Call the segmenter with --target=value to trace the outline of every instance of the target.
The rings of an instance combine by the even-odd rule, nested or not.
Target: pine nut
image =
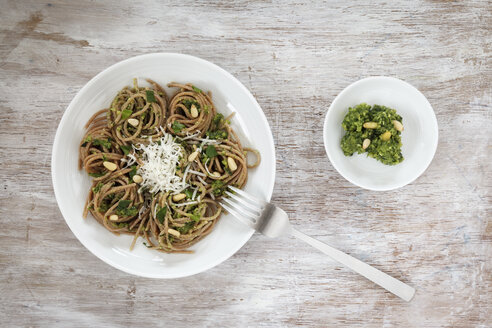
[[[405,129],[404,128],[401,122],[397,121],[398,120],[393,120],[392,122],[394,126],[394,127],[397,131],[401,132]]]
[[[364,128],[369,129],[374,129],[379,127],[378,123],[374,122],[365,122],[363,125]]]
[[[222,175],[218,172],[216,171],[212,173],[211,176],[217,178],[218,178]]]
[[[177,194],[172,197],[173,201],[176,202],[183,200],[186,196],[184,193],[179,193],[181,194]]]
[[[366,139],[368,138],[364,139],[362,146],[363,149],[367,149],[369,146],[371,142],[370,139]]]
[[[139,121],[137,119],[131,118],[127,120],[129,124],[130,124],[135,127],[137,127],[139,125]]]
[[[196,152],[191,153],[188,158],[188,160],[189,162],[193,162],[197,157],[198,155],[198,151],[194,151]]]
[[[170,228],[168,228],[168,233],[174,236],[179,237],[180,237],[180,232],[174,229]]]
[[[119,219],[118,215],[114,214],[110,216],[109,219],[109,220],[113,221],[117,221]]]
[[[380,136],[381,140],[386,141],[388,141],[391,137],[391,132],[389,131],[387,131]]]
[[[136,183],[141,183],[143,180],[143,178],[139,175],[134,175],[132,180]]]
[[[194,104],[191,107],[191,116],[194,118],[198,117],[198,110]]]
[[[104,167],[105,167],[110,171],[115,171],[117,169],[117,165],[111,162],[105,161],[103,163]]]
[[[233,172],[237,169],[237,165],[235,161],[232,157],[228,157],[227,162],[230,170]]]

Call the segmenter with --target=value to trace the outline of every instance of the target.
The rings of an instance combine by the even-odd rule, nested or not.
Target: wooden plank
[[[397,1],[376,3],[332,1],[326,3],[294,0],[282,2],[244,1],[105,1],[49,2],[5,0],[0,13],[0,175],[3,185],[0,200],[0,315],[2,327],[78,327],[82,326],[119,327],[173,325],[177,327],[203,326],[274,327],[312,326],[317,327],[488,327],[492,321],[492,305],[491,140],[492,66],[491,53],[492,5],[486,1]],[[51,145],[62,113],[74,95],[91,77],[115,62],[139,54],[163,51],[188,53],[207,59],[227,69],[249,88],[263,108],[271,126],[276,145],[278,170],[273,200],[285,208],[298,228],[351,254],[416,287],[417,293],[412,303],[405,303],[290,237],[272,241],[256,234],[237,254],[219,266],[200,275],[172,281],[157,281],[126,275],[98,260],[78,242],[65,224],[54,199],[50,175]],[[412,83],[428,97],[438,117],[440,139],[437,153],[430,167],[417,181],[396,192],[370,192],[351,185],[336,172],[325,155],[322,139],[322,119],[333,98],[349,83],[371,75],[393,75]]]

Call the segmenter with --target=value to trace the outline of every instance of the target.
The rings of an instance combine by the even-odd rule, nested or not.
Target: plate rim
[[[325,151],[331,164],[342,177],[354,185],[366,190],[379,191],[388,191],[401,188],[413,182],[425,172],[432,162],[435,156],[437,149],[439,137],[439,130],[437,120],[434,109],[424,94],[411,84],[403,80],[389,76],[371,76],[357,80],[346,87],[335,97],[335,98],[331,103],[325,116],[323,126],[323,139]],[[376,187],[357,182],[345,175],[340,169],[330,155],[327,139],[328,122],[334,110],[333,109],[336,103],[352,89],[358,86],[357,85],[370,80],[375,81],[379,80],[402,84],[412,89],[421,95],[430,108],[430,116],[432,120],[432,124],[436,135],[432,145],[432,155],[427,163],[419,170],[415,176],[397,183],[387,186]]]
[[[249,240],[254,233],[254,230],[249,231],[237,246],[231,248],[221,257],[201,268],[196,270],[192,269],[183,274],[173,274],[164,276],[146,273],[141,271],[136,271],[120,265],[88,245],[88,241],[80,237],[76,230],[67,219],[68,213],[64,210],[65,206],[60,205],[60,196],[61,190],[57,190],[57,179],[55,173],[57,166],[56,158],[61,140],[61,127],[67,124],[68,115],[85,92],[88,89],[105,75],[118,68],[131,62],[153,57],[161,57],[165,60],[171,57],[184,58],[212,68],[227,76],[231,82],[236,84],[243,92],[259,109],[260,118],[267,127],[269,137],[267,141],[268,145],[273,151],[270,157],[272,162],[272,181],[270,185],[265,188],[265,195],[268,202],[271,199],[275,183],[276,173],[276,154],[274,141],[272,131],[263,109],[249,90],[234,76],[226,70],[216,64],[202,58],[187,54],[170,52],[156,52],[133,56],[117,62],[102,70],[88,81],[83,86],[72,99],[65,109],[57,127],[52,147],[51,162],[51,178],[56,202],[59,209],[65,222],[76,238],[83,246],[99,259],[117,269],[130,274],[147,278],[166,279],[171,279],[187,277],[206,271],[224,262],[240,250]]]

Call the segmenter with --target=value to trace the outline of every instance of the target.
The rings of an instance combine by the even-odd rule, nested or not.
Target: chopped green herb
[[[132,110],[128,109],[124,109],[121,114],[121,119],[124,120],[130,117],[133,112]]]
[[[189,230],[193,228],[195,224],[195,221],[190,221],[186,223],[185,224],[183,227],[178,227],[175,229],[181,233],[181,234],[185,234],[189,232]]]
[[[137,214],[138,213],[138,209],[134,206],[132,206],[123,210],[117,211],[118,214],[124,216],[133,216]]]
[[[209,108],[209,107],[210,106],[206,105],[204,107],[205,114],[209,115],[208,114],[210,113]]]
[[[99,183],[94,187],[93,186],[92,190],[94,193],[98,193],[103,186],[103,183]]]
[[[227,131],[223,130],[218,130],[214,131],[207,131],[205,135],[211,139],[219,140],[220,139],[225,139],[229,136],[228,135]]]
[[[226,188],[226,187],[225,183],[221,180],[214,180],[212,183],[212,191],[215,196],[220,196],[225,192]]]
[[[128,155],[132,149],[132,147],[130,146],[124,145],[120,145],[120,147],[125,155]]]
[[[114,199],[116,195],[114,194],[109,194],[103,199],[98,209],[99,212],[104,213],[112,206],[113,199]]]
[[[226,159],[222,160],[221,162],[223,165],[225,171],[230,175],[232,174],[232,173],[229,167],[228,162]]]
[[[111,140],[109,137],[107,140],[101,139],[94,139],[93,141],[93,145],[96,146],[101,146],[107,149],[110,149],[111,147]]]
[[[117,206],[117,210],[122,210],[128,208],[128,207],[131,203],[131,201],[129,200],[120,200]]]
[[[189,189],[187,189],[183,192],[186,194],[187,198],[191,199],[193,194],[193,192]]]
[[[202,90],[193,85],[192,88],[195,92],[200,93],[202,93]]]
[[[138,213],[138,209],[134,206],[129,207],[130,203],[131,205],[131,200],[120,200],[117,206],[116,210],[116,214],[121,215],[119,216],[129,217],[134,216]]]
[[[129,173],[129,178],[132,180],[134,176],[134,174],[135,176],[137,172],[137,168],[134,164],[132,167],[131,165],[131,171]]]
[[[89,176],[97,178],[100,177],[104,176],[107,173],[105,172],[95,172],[93,173],[89,173],[88,172]]]
[[[195,208],[193,211],[192,215],[190,217],[193,221],[198,222],[199,222],[201,217],[200,208]]]
[[[154,103],[156,102],[155,96],[153,91],[151,90],[146,90],[146,96],[147,102]]]
[[[156,215],[157,218],[161,224],[163,224],[165,217],[165,216],[167,212],[167,207],[162,207],[164,208],[159,209]]]
[[[185,125],[177,121],[174,121],[172,125],[173,126],[171,126],[174,131],[174,132],[178,133],[181,132],[182,129],[185,128]]]
[[[212,121],[213,124],[217,127],[218,127],[220,123],[224,118],[223,114],[219,113],[217,113],[214,117]]]
[[[84,139],[84,141],[81,146],[81,147],[85,147],[87,144],[88,143],[92,141],[92,137],[93,136],[89,135]]]
[[[207,157],[212,158],[218,155],[217,151],[216,150],[215,146],[211,145],[209,145],[206,150],[206,153]]]
[[[111,223],[114,227],[121,228],[126,228],[128,227],[128,223],[126,222],[111,222]]]
[[[98,210],[100,213],[104,213],[108,210],[109,206],[107,203],[101,203],[101,205],[98,209]]]

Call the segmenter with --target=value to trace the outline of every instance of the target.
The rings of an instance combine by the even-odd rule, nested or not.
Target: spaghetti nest
[[[94,114],[86,125],[86,132],[79,146],[79,168],[83,168],[93,179],[84,210],[84,218],[89,213],[108,230],[116,234],[124,233],[134,235],[130,248],[132,250],[139,236],[145,238],[144,244],[149,248],[168,253],[188,253],[190,247],[210,233],[220,217],[222,209],[218,201],[224,196],[229,185],[241,188],[247,183],[248,169],[260,165],[260,155],[256,150],[242,147],[240,140],[230,125],[232,115],[225,117],[216,111],[211,95],[190,84],[169,83],[168,87],[178,89],[169,102],[163,87],[148,79],[150,87],[139,87],[135,79],[133,88],[125,87],[116,96],[109,107]],[[247,155],[249,151],[257,157],[254,163],[248,164]]]
[[[169,83],[168,87],[177,87],[181,90],[173,96],[170,102],[169,109],[169,118],[167,122],[167,130],[172,133],[178,136],[185,136],[191,134],[196,134],[202,137],[206,132],[216,112],[216,111],[211,99],[211,94],[206,94],[196,87],[190,84]]]
[[[166,117],[167,97],[163,89],[156,83],[151,80],[147,80],[153,87],[140,87],[135,83],[134,88],[125,88],[119,92],[112,102],[110,109],[107,113],[108,121],[108,128],[112,129],[117,140],[123,143],[145,142],[148,137],[157,138],[162,136],[162,130],[158,129],[165,123]]]

